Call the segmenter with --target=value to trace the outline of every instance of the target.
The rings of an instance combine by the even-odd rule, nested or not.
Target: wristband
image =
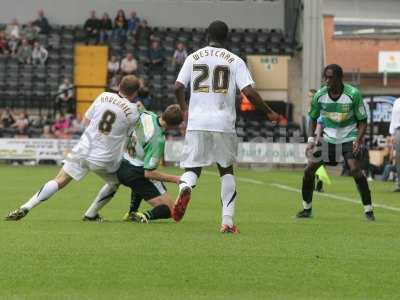
[[[308,137],[308,139],[307,143],[311,144],[315,143],[315,138],[313,137]]]

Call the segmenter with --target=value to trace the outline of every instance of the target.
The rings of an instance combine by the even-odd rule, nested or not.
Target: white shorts
[[[75,180],[79,181],[85,177],[90,170],[99,176],[108,183],[113,183],[118,184],[118,181],[116,173],[119,167],[119,163],[115,162],[107,163],[98,163],[89,161],[78,157],[73,155],[69,155],[64,164],[63,170]]]
[[[191,131],[187,131],[186,134],[181,157],[180,168],[187,168],[202,167],[212,165],[213,163],[217,163],[224,168],[231,166],[235,162],[237,153],[237,138],[236,133],[215,132],[209,131],[200,131],[195,130]]]

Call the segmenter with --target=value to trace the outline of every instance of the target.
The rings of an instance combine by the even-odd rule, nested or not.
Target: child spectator
[[[152,31],[148,24],[146,20],[142,20],[139,25],[136,31],[135,36],[135,40],[139,42],[146,43],[148,43],[152,34]]]
[[[20,63],[30,64],[32,60],[32,49],[30,45],[26,39],[24,39],[22,40],[22,44],[20,47],[17,52],[17,57]]]
[[[173,55],[172,59],[172,63],[175,67],[176,70],[179,71],[188,55],[183,43],[182,44],[181,42],[177,44],[176,49]]]
[[[19,45],[19,41],[15,36],[11,36],[9,40],[8,41],[8,48],[10,52],[11,55],[14,56],[17,54],[18,49]]]
[[[6,34],[7,38],[15,37],[18,40],[20,37],[20,27],[18,22],[16,18],[14,18],[11,22],[11,23],[6,26]]]
[[[23,27],[20,33],[21,38],[23,38],[27,39],[29,43],[31,43],[38,38],[38,31],[36,27],[34,27],[32,22],[28,22],[27,25],[23,26]]]
[[[55,111],[60,111],[58,112],[63,113],[65,106],[68,113],[72,113],[73,112],[74,102],[74,93],[73,86],[70,81],[69,78],[65,77],[62,84],[59,86],[58,93],[59,95],[56,100],[56,104]]]
[[[108,63],[108,71],[110,75],[112,75],[118,73],[120,68],[120,63],[117,59],[117,57],[113,55],[112,57],[111,55],[110,61]]]
[[[67,119],[63,113],[61,113],[58,119],[57,119],[52,127],[52,131],[53,131],[56,138],[67,138],[69,137],[68,130],[69,126],[70,128],[70,123],[68,117]]]
[[[35,42],[34,45],[32,53],[32,62],[33,64],[37,64],[44,65],[48,57],[48,51],[41,45],[37,42]]]

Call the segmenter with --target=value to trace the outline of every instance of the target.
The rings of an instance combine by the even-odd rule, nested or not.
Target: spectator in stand
[[[184,45],[183,43],[179,42],[176,47],[176,49],[173,55],[172,59],[172,63],[175,67],[176,70],[179,71],[188,55]]]
[[[22,38],[23,38],[27,39],[29,43],[31,43],[38,38],[38,31],[36,27],[34,27],[32,22],[28,22],[27,24],[23,26],[20,32],[21,39]]]
[[[4,31],[0,31],[0,55],[6,55],[10,53],[10,49],[9,49],[7,40],[6,39]]]
[[[140,43],[140,42],[145,43],[147,44],[149,41],[152,34],[152,31],[148,24],[146,20],[142,20],[139,25],[136,31],[135,36],[135,40]]]
[[[11,36],[9,40],[8,41],[8,48],[10,52],[11,55],[14,56],[17,54],[19,45],[19,41],[15,36]]]
[[[150,67],[152,70],[156,70],[160,71],[162,69],[164,61],[164,55],[163,51],[160,46],[160,43],[157,41],[153,41],[149,50],[149,54],[148,56]]]
[[[32,58],[32,48],[27,39],[22,39],[22,43],[17,52],[17,57],[20,63],[29,64],[31,64]]]
[[[87,36],[87,43],[88,43],[92,40],[97,44],[99,39],[100,21],[96,16],[96,12],[95,11],[91,11],[90,16],[90,18],[86,20],[85,25],[84,23],[84,28],[86,32]]]
[[[4,129],[8,129],[9,128],[15,123],[15,119],[12,114],[10,110],[10,109],[7,108],[2,114],[1,119],[0,127]]]
[[[14,18],[11,22],[11,23],[6,26],[6,37],[8,38],[15,37],[17,40],[20,39],[20,27],[18,22],[16,18]]]
[[[62,115],[65,107],[68,113],[73,113],[74,107],[74,92],[73,85],[70,81],[69,78],[65,77],[62,84],[59,87],[58,92],[58,96],[56,99],[55,108],[55,112],[60,112]]]
[[[129,52],[125,55],[127,56],[123,59],[122,59],[120,68],[122,72],[124,75],[133,74],[137,71],[138,66],[137,65],[137,61],[134,59],[133,54],[134,53]]]
[[[82,119],[78,114],[74,119],[72,116],[71,120],[71,124],[70,127],[68,131],[71,135],[72,138],[77,139],[81,136],[85,129],[84,123]]]
[[[137,98],[135,99],[140,102],[141,102],[146,109],[151,109],[152,101],[152,99],[150,95],[150,91],[149,88],[144,86],[139,89]]]
[[[140,22],[140,20],[137,16],[136,12],[131,10],[130,17],[127,21],[127,30],[128,34],[134,34],[136,31]]]
[[[43,131],[41,135],[41,138],[47,139],[51,139],[55,138],[55,137],[51,130],[51,126],[47,125],[46,124],[43,128]]]
[[[11,127],[16,129],[16,134],[19,135],[26,135],[28,131],[29,123],[29,118],[27,113],[25,112],[23,113],[20,114],[20,115],[15,122],[15,123],[12,124]]]
[[[114,39],[118,41],[119,43],[124,44],[126,40],[127,26],[127,21],[125,17],[124,12],[121,10],[120,10],[117,15],[114,21],[114,29],[113,36],[114,34]]]
[[[35,42],[34,45],[32,53],[32,62],[35,66],[37,64],[41,65],[45,65],[46,61],[48,57],[48,51],[41,45],[37,42]]]
[[[108,39],[112,32],[112,22],[110,18],[109,17],[108,13],[104,13],[102,18],[100,21],[100,37],[99,35],[100,43],[104,44],[103,43],[107,42]]]
[[[68,130],[70,126],[70,122],[68,118],[65,117],[64,113],[61,113],[57,119],[52,127],[52,130],[56,138],[68,138],[69,136]]]
[[[110,75],[113,75],[119,72],[120,67],[120,63],[115,55],[112,55],[109,62],[108,63],[108,71]]]
[[[50,33],[51,27],[47,19],[44,14],[44,12],[43,10],[39,10],[38,13],[38,18],[32,24],[38,28],[39,28],[39,32],[40,34],[44,34],[46,35]]]

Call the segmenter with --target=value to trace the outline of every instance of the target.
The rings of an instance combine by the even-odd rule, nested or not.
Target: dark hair
[[[143,98],[144,97],[148,97],[150,93],[149,88],[147,87],[141,87],[138,91],[138,96]]]
[[[343,78],[343,70],[340,65],[334,64],[330,64],[325,67],[323,74],[325,76],[327,70],[332,70],[333,74],[333,76],[338,78],[341,79]]]
[[[220,42],[224,42],[227,39],[228,35],[229,29],[226,23],[221,21],[217,21],[219,20],[212,22],[209,26],[207,32],[208,32],[210,41]]]
[[[140,83],[136,76],[132,75],[128,75],[123,77],[119,85],[119,89],[121,93],[125,96],[130,97],[139,89],[140,85]]]
[[[162,114],[162,119],[166,122],[167,126],[178,126],[183,121],[182,112],[179,106],[180,105],[174,104],[169,106],[168,106]]]
[[[309,92],[313,94],[314,94],[318,91],[315,89],[310,89]]]

